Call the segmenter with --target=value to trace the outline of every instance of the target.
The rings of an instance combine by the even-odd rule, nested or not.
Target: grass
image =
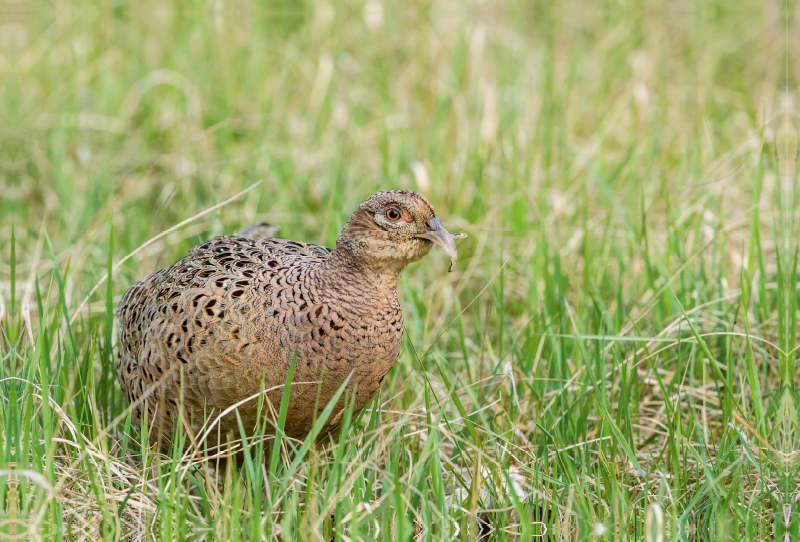
[[[797,53],[800,48],[792,3],[740,2],[409,2],[275,3],[267,10],[252,2],[45,2],[0,3],[0,476],[0,538],[87,540],[411,540],[685,540],[797,540],[800,421],[797,356]],[[115,305],[132,282],[182,256],[196,243],[262,219],[281,224],[283,236],[332,246],[348,214],[371,192],[396,186],[425,193],[450,231],[467,231],[456,272],[447,275],[448,258],[437,252],[405,271],[399,288],[408,332],[404,350],[378,397],[363,412],[344,417],[345,431],[329,446],[283,441],[266,460],[262,437],[252,437],[240,468],[219,472],[212,461],[174,451],[165,457],[146,447],[115,381]]]

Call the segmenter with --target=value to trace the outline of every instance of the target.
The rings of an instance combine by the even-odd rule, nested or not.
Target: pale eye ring
[[[385,211],[385,215],[388,219],[392,221],[396,221],[400,219],[402,215],[400,211],[396,208],[394,207],[390,207]]]

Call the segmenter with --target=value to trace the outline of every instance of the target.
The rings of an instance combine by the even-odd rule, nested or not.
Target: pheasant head
[[[440,246],[451,258],[450,271],[457,260],[457,250],[454,240],[466,236],[462,234],[451,235],[436,216],[433,206],[422,196],[411,191],[394,190],[376,193],[361,204],[351,216],[338,239],[334,253],[355,264],[379,272],[387,271],[397,273],[409,264],[423,258],[435,244]]]

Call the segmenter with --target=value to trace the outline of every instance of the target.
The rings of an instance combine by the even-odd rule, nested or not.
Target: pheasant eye
[[[385,212],[385,216],[390,220],[395,221],[400,219],[401,218],[401,214],[399,210],[393,207],[391,207]]]

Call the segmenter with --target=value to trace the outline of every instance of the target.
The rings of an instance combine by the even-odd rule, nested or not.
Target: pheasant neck
[[[377,293],[382,293],[391,297],[396,297],[396,287],[401,271],[385,267],[371,266],[358,261],[345,251],[336,249],[331,254],[328,260],[320,265],[319,271],[321,276],[329,283],[345,291],[357,292],[366,297],[373,297]]]

